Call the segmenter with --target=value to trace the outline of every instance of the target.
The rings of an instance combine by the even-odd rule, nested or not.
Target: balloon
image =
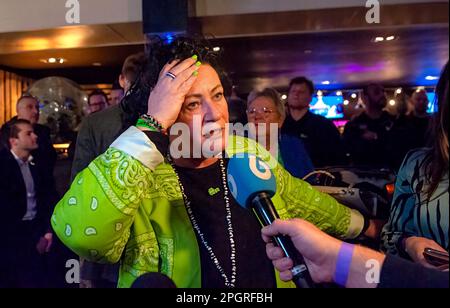
[[[48,77],[37,81],[28,89],[28,92],[39,99],[40,109],[40,114],[39,123],[47,126],[51,129],[52,137],[55,142],[62,142],[67,140],[69,135],[76,131],[80,123],[86,107],[88,98],[86,94],[81,89],[79,85],[73,81],[62,77]]]

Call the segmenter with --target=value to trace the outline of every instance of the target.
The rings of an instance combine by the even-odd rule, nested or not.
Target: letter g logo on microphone
[[[256,158],[256,156],[250,155],[249,158],[249,167],[252,173],[259,178],[263,180],[268,180],[272,177],[272,173],[268,165],[264,162]]]
[[[227,173],[227,180],[229,189],[231,193],[236,200],[243,208],[251,205],[252,196],[260,192],[268,193],[271,198],[276,193],[276,180],[268,164],[260,160],[257,156],[250,154],[246,154],[242,157],[236,156],[231,157],[228,164]]]

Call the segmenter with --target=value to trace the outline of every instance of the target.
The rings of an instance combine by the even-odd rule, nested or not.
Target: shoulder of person
[[[44,125],[40,124],[36,124],[33,126],[35,133],[40,134],[50,135],[51,133],[51,129],[48,127]]]
[[[98,128],[110,128],[121,124],[121,117],[123,112],[121,108],[117,105],[108,108],[99,112],[89,115],[83,118],[80,130],[81,131],[88,129],[96,130]]]
[[[403,162],[400,170],[399,173],[402,171],[414,169],[417,166],[422,166],[426,158],[430,155],[431,155],[431,148],[417,148],[419,149],[414,149],[409,151],[406,155]]]
[[[366,112],[363,112],[357,115],[354,115],[349,122],[350,123],[358,123],[366,121],[368,118],[366,114],[364,113]]]
[[[0,149],[0,160],[1,158],[3,162],[4,159],[10,158],[8,157],[13,157],[9,149],[5,148],[1,148],[3,149]]]
[[[317,124],[327,128],[336,128],[332,121],[329,119],[321,115],[318,115],[310,112],[311,118],[315,124],[316,122]]]
[[[0,164],[2,167],[2,171],[5,172],[5,169],[9,169],[13,166],[15,166],[15,164],[14,164],[16,161],[14,157],[8,148],[4,148],[0,150]]]

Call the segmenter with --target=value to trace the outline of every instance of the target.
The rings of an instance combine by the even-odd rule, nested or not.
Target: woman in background
[[[449,68],[447,62],[436,89],[436,99],[438,110],[433,119],[431,147],[414,150],[408,153],[399,172],[397,177],[389,221],[385,226],[382,233],[383,247],[388,253],[395,254],[408,258],[425,266],[432,267],[426,260],[423,253],[426,247],[441,251],[448,252],[449,248],[449,145],[448,141],[449,107]]]
[[[266,88],[261,91],[254,91],[249,94],[247,102],[247,112],[248,122],[255,125],[255,130],[254,134],[258,142],[263,145],[273,156],[277,158],[280,164],[292,175],[298,178],[302,178],[314,171],[314,167],[301,139],[293,136],[282,134],[280,129],[284,122],[286,113],[284,104],[281,99],[280,95],[274,88]],[[274,126],[271,130],[271,124]],[[273,144],[277,141],[277,145]]]

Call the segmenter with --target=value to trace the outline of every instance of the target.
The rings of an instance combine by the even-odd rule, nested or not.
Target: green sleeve
[[[146,193],[151,186],[153,181],[151,169],[145,167],[142,163],[126,153],[114,148],[110,148],[103,154],[90,163],[88,167],[78,174],[74,180],[69,190],[55,208],[51,221],[53,229],[64,244],[79,255],[91,261],[103,263],[118,263],[130,235],[130,229],[142,199],[146,197]]]
[[[281,206],[277,210],[281,218],[285,219],[298,218],[304,219],[312,223],[325,232],[341,238],[354,238],[358,236],[362,230],[364,225],[364,218],[360,213],[341,204],[332,197],[316,190],[308,183],[292,176],[284,169],[279,165],[275,170],[277,181],[277,194],[283,201]]]
[[[277,193],[272,199],[279,215],[281,219],[301,218],[309,221],[317,226],[324,231],[330,234],[341,238],[348,239],[356,238],[362,231],[364,227],[364,217],[357,211],[349,208],[339,203],[332,197],[324,193],[317,191],[313,186],[302,180],[294,177],[279,164],[276,158],[272,157],[270,153],[259,144],[249,139],[236,136],[231,136],[229,142],[228,155],[232,156],[239,153],[245,152],[250,154],[254,154],[266,162],[275,174],[277,183]]]

